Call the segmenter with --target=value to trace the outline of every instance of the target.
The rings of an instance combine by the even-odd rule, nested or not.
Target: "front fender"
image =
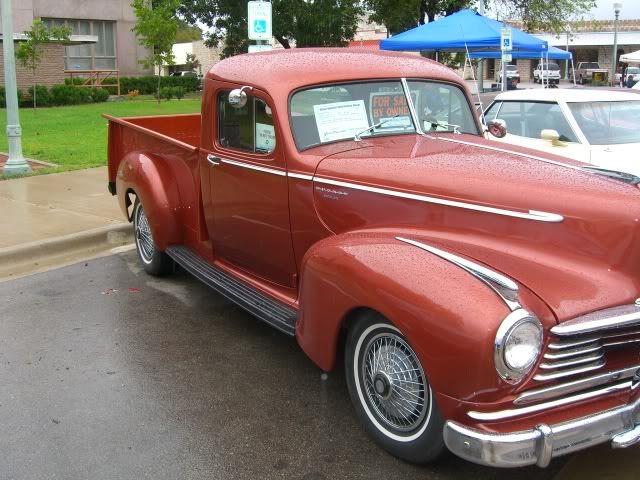
[[[116,189],[118,193],[120,207],[128,218],[128,196],[130,192],[134,192],[142,204],[150,225],[155,243],[159,250],[165,250],[169,245],[182,243],[182,230],[179,225],[176,213],[180,206],[179,190],[173,174],[162,157],[146,153],[134,152],[126,155],[119,166],[116,179]]]
[[[515,389],[497,377],[493,359],[495,335],[499,325],[510,312],[505,303],[485,284],[463,269],[439,257],[397,240],[392,233],[364,232],[340,235],[323,240],[312,247],[303,259],[300,302],[301,314],[296,333],[301,347],[320,368],[331,371],[335,366],[338,341],[343,321],[356,309],[365,307],[378,311],[401,330],[420,358],[431,385],[438,393],[462,400],[495,401]],[[546,308],[531,295],[527,294],[528,303],[534,303],[537,310]]]

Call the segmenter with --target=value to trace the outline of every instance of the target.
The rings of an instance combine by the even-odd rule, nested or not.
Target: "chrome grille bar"
[[[599,353],[585,357],[577,358],[572,358],[568,360],[561,361],[550,363],[541,363],[539,366],[540,369],[545,370],[555,369],[569,367],[586,363],[594,362],[600,360],[604,355],[604,353],[600,351]]]
[[[605,363],[602,359],[592,364],[584,365],[574,369],[563,370],[540,373],[536,374],[533,379],[536,381],[543,381],[560,379],[593,371],[603,367]]]
[[[597,343],[590,343],[592,344],[587,344],[583,347],[578,349],[566,350],[556,353],[546,353],[544,356],[545,359],[552,360],[557,360],[569,358],[586,354],[598,351],[602,349],[601,345]]]
[[[524,404],[542,400],[546,400],[567,394],[577,392],[616,381],[633,377],[638,370],[640,370],[640,364],[636,366],[609,372],[572,381],[526,391],[520,394],[514,401],[515,404]]]

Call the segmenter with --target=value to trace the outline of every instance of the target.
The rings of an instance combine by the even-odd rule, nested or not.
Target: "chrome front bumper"
[[[552,458],[581,450],[610,440],[613,448],[625,448],[640,443],[640,397],[632,403],[589,416],[554,425],[541,424],[532,430],[508,433],[490,433],[466,427],[453,421],[447,421],[444,428],[444,441],[448,448],[455,454],[469,461],[484,465],[496,467],[516,467],[536,464],[540,467],[546,467]]]

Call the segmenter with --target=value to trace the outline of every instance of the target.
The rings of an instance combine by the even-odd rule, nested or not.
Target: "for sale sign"
[[[381,129],[388,129],[402,127],[409,127],[412,125],[409,107],[406,101],[406,98],[403,92],[375,92],[370,94],[370,103],[369,107],[371,124],[373,125],[382,122]],[[415,105],[415,103],[419,92],[412,92],[411,94]]]

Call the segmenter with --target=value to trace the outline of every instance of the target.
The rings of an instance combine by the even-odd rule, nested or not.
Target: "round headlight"
[[[511,383],[517,383],[528,373],[539,357],[542,344],[542,326],[537,318],[523,309],[518,309],[507,316],[499,328],[496,336],[495,347],[495,358],[496,368],[501,377]]]

